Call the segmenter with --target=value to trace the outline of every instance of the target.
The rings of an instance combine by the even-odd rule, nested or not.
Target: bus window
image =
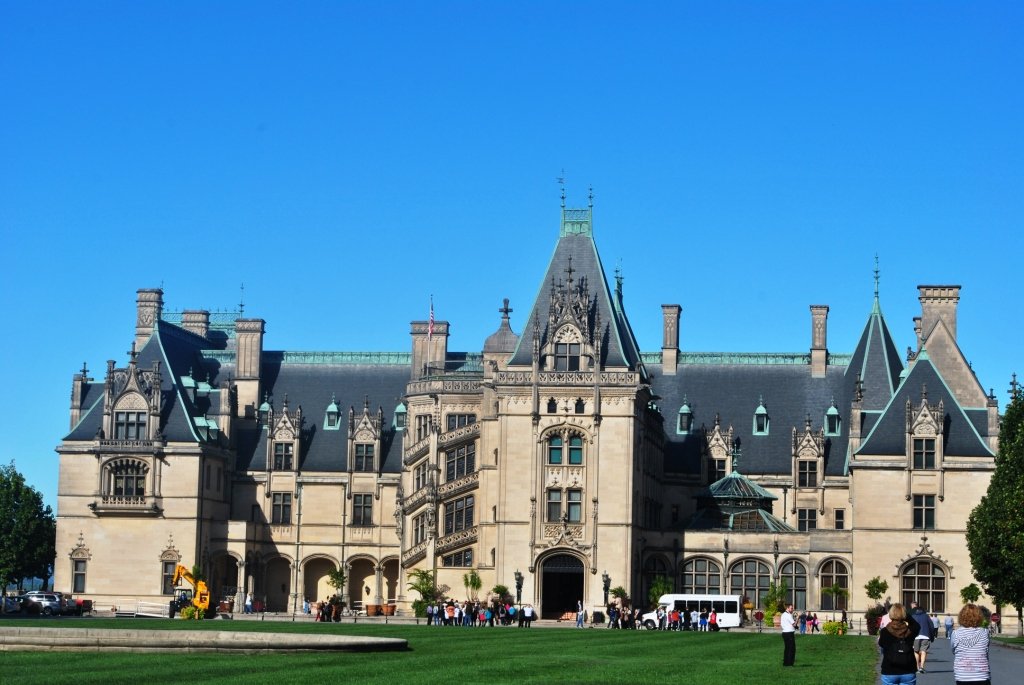
[[[716,600],[712,602],[713,608],[716,613],[724,613],[725,609],[725,602],[720,600]]]
[[[726,613],[734,614],[738,613],[738,602],[731,600],[726,602]]]

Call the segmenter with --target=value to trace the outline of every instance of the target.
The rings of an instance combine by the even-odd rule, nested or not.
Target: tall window
[[[903,568],[901,575],[903,603],[908,607],[914,600],[923,608],[931,613],[940,613],[945,611],[946,579],[944,571],[939,565],[926,560],[919,560],[910,563]]]
[[[824,592],[824,589],[836,586],[845,590],[849,591],[849,570],[843,562],[836,560],[828,560],[822,566],[820,576],[820,584],[822,589],[820,601],[821,609],[827,611],[848,609],[848,596],[836,596]]]
[[[415,545],[420,543],[427,539],[427,514],[421,514],[413,519],[413,544]]]
[[[845,529],[845,509],[834,509],[834,528],[837,530],[841,530]]]
[[[935,469],[935,438],[913,438],[913,467],[916,469]]]
[[[272,516],[271,521],[273,524],[290,525],[291,521],[292,493],[272,493]]]
[[[577,436],[571,436],[569,439],[569,455],[568,463],[571,465],[581,465],[583,462],[583,441],[581,437]]]
[[[174,588],[172,583],[176,567],[176,561],[165,561],[167,560],[161,562],[162,594],[167,595],[174,595]]]
[[[807,509],[798,509],[798,530],[805,531],[815,530],[817,526],[817,510],[812,508]]]
[[[353,497],[353,517],[352,524],[358,526],[368,526],[373,525],[372,510],[373,494],[355,494]]]
[[[798,483],[799,487],[817,487],[817,460],[798,460]]]
[[[428,474],[430,466],[429,461],[425,461],[414,468],[414,492],[417,491],[428,484]]]
[[[580,523],[582,520],[582,490],[575,489],[571,489],[566,492],[568,497],[567,504],[567,517],[569,523]]]
[[[465,497],[449,502],[445,505],[445,535],[447,535],[473,527],[475,501],[473,494]]]
[[[475,471],[475,443],[469,443],[447,451],[445,460],[446,468],[446,480],[450,482]]]
[[[446,421],[447,431],[451,431],[464,426],[470,425],[476,422],[476,414],[447,414]]]
[[[118,440],[141,440],[146,438],[146,412],[115,412],[114,438]]]
[[[585,413],[585,402],[581,399],[576,399],[574,406],[574,414],[581,414]]]
[[[148,467],[142,462],[131,460],[120,460],[110,465],[108,472],[107,494],[117,497],[132,498],[141,498],[146,496],[146,479],[148,472]]]
[[[425,438],[429,435],[430,419],[430,414],[420,414],[415,416],[415,422],[416,440],[417,442]]]
[[[547,492],[547,511],[546,520],[549,522],[560,522],[562,514],[562,494],[560,490],[550,488]]]
[[[577,343],[555,343],[555,371],[576,371],[580,370],[580,363],[581,345]]]
[[[553,436],[548,439],[547,446],[547,464],[558,465],[563,464],[563,441],[561,437]]]
[[[806,568],[802,562],[790,560],[784,563],[780,569],[780,578],[785,581],[787,588],[787,600],[793,603],[795,607],[807,608],[807,573]]]
[[[930,530],[935,528],[935,495],[913,495],[913,525],[915,529],[921,529]]]
[[[355,461],[354,470],[361,472],[374,472],[374,445],[369,443],[357,443],[355,446]]]
[[[73,559],[73,572],[72,593],[77,594],[84,593],[86,585],[86,575],[87,561],[80,559]]]
[[[683,564],[682,585],[682,592],[690,594],[721,594],[721,567],[713,561],[701,558],[689,560]]]
[[[758,607],[764,607],[763,598],[771,581],[771,573],[767,564],[755,559],[746,559],[734,563],[730,568],[730,592],[734,594],[745,595]]]
[[[293,466],[293,442],[274,442],[274,470],[292,470]]]

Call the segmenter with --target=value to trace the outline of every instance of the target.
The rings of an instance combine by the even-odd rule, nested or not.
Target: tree
[[[663,595],[671,593],[673,588],[671,583],[667,577],[658,575],[654,580],[649,588],[648,597],[649,601],[652,606],[657,606],[658,602]]]
[[[56,534],[55,518],[51,508],[43,503],[42,495],[34,488],[27,485],[23,476],[16,469],[13,461],[8,465],[0,467],[0,582],[4,588],[12,582],[22,583],[26,578],[50,579],[56,554],[55,546]]]
[[[841,587],[838,583],[834,583],[833,586],[821,588],[823,593],[832,597],[833,601],[832,613],[834,621],[836,609],[840,603],[840,599],[846,599],[849,595],[849,591],[845,588]]]
[[[333,569],[327,573],[327,584],[335,589],[335,598],[336,596],[343,606],[345,603],[342,597],[342,590],[346,582],[347,578],[345,571],[341,568]]]
[[[976,583],[972,583],[960,589],[960,596],[963,602],[966,604],[976,603],[981,597],[981,590]]]
[[[467,599],[476,599],[478,593],[482,586],[482,580],[476,570],[474,569],[462,575],[463,576],[464,586],[466,589]]]
[[[866,583],[864,587],[866,593],[869,598],[874,600],[878,605],[889,588],[887,581],[883,580],[877,575]]]
[[[420,594],[420,598],[414,600],[412,604],[414,612],[417,617],[422,617],[426,616],[426,608],[427,604],[436,601],[437,597],[438,589],[435,585],[435,579],[432,571],[424,569],[417,569],[410,572],[409,576],[411,581],[408,585],[409,589],[416,591]]]
[[[995,469],[986,494],[968,518],[966,538],[974,575],[986,592],[1000,605],[1011,604],[1018,610],[1018,636],[1024,636],[1024,509],[1020,506],[1024,498],[1024,393],[1014,382],[1012,398],[1001,420],[998,453],[995,460]]]
[[[625,607],[630,605],[630,598],[627,592],[623,586],[616,586],[610,590],[610,595],[617,600],[619,600],[620,606]]]

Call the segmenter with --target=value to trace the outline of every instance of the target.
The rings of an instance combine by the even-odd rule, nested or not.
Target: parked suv
[[[21,609],[29,613],[39,613],[46,616],[53,615],[60,615],[64,609],[63,599],[55,593],[49,593],[33,592],[22,596]]]

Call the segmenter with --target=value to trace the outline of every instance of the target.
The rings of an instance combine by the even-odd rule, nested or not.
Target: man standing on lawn
[[[796,622],[793,615],[793,603],[788,603],[781,619],[781,626],[784,648],[783,667],[794,666],[796,649],[795,638]]]

